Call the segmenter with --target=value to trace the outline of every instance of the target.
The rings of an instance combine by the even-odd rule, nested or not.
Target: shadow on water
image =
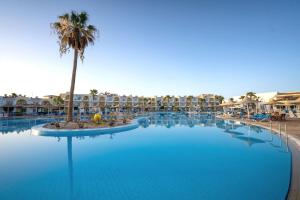
[[[247,145],[250,146],[255,145],[253,144],[265,143],[265,141],[257,138],[244,136],[239,136],[235,137],[235,138],[240,140],[246,142]]]
[[[244,133],[236,131],[233,131],[226,129],[224,132],[228,133],[232,136],[234,137],[244,135]]]

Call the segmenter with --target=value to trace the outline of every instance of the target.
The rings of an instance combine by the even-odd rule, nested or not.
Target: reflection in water
[[[183,114],[167,113],[159,113],[157,114],[153,114],[148,117],[148,120],[143,120],[145,121],[141,122],[141,126],[145,128],[150,126],[161,127],[171,128],[177,126],[187,126],[193,128],[191,127],[198,126],[215,126],[215,117],[212,115],[202,115],[198,114],[192,115]]]
[[[70,190],[70,199],[73,199],[73,187],[74,189],[73,184],[74,182],[73,177],[73,167],[72,150],[72,137],[67,137],[67,142],[68,158],[68,168],[69,174]]]

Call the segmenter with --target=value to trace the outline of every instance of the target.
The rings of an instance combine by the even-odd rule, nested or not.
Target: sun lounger
[[[290,118],[297,118],[297,117],[292,111],[288,111],[290,112],[288,113]]]
[[[272,112],[271,119],[273,121],[285,121],[286,119],[286,113],[281,113],[281,114],[278,112],[274,112],[273,114]]]
[[[249,118],[256,121],[266,121],[270,120],[271,116],[267,114],[257,114]]]

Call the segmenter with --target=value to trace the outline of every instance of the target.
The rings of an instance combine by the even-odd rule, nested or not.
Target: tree
[[[17,99],[16,105],[22,106],[27,104],[25,103],[27,103],[25,99],[19,99],[18,101]]]
[[[99,91],[95,89],[91,89],[90,91],[90,95],[92,95],[92,105],[94,111],[94,104],[95,96],[97,96],[98,92]]]
[[[53,97],[53,102],[57,107],[58,105],[59,111],[60,113],[60,108],[62,104],[63,106],[64,102],[64,100],[60,97],[62,96],[57,96]]]
[[[204,107],[205,99],[202,97],[198,97],[198,103],[200,110],[200,111],[204,111]]]
[[[15,93],[11,93],[11,97],[14,98],[16,98],[18,95]]]
[[[254,100],[257,96],[256,95],[256,93],[252,92],[247,92],[246,94],[246,98],[247,96],[250,100]]]
[[[18,112],[16,113],[23,114],[24,114],[25,111],[26,113],[26,108],[23,107],[27,104],[27,101],[24,99],[18,99],[16,102],[17,107],[16,111]]]
[[[71,49],[74,49],[74,54],[72,76],[71,81],[70,92],[70,96],[68,104],[67,122],[73,121],[73,100],[75,84],[77,66],[78,54],[83,62],[84,57],[84,53],[86,48],[89,44],[94,44],[96,34],[98,30],[92,25],[87,25],[88,19],[88,15],[86,12],[82,12],[78,13],[74,11],[70,13],[66,13],[58,17],[58,21],[51,24],[51,27],[58,36],[59,48],[60,54],[62,55],[66,53]]]
[[[99,91],[95,89],[91,89],[90,92],[90,96],[91,94],[94,102],[94,97],[97,96],[98,92]]]
[[[53,101],[55,105],[61,105],[65,102],[64,101],[61,97],[62,96],[55,96],[54,98],[53,96]]]
[[[190,94],[187,98],[187,105],[186,106],[188,107],[188,111],[191,111],[192,103],[193,96],[191,95]]]
[[[216,94],[215,98],[219,103],[220,104],[223,102],[224,98],[223,96],[217,95]]]
[[[252,92],[247,92],[245,98],[244,96],[244,100],[246,100],[247,112],[248,118],[250,118],[250,113],[249,104],[253,104],[253,102],[257,100],[254,100],[257,98],[256,93]]]
[[[256,109],[256,113],[258,113],[258,109],[259,105],[258,104],[261,100],[262,99],[258,96],[256,96],[254,100],[255,100]]]
[[[224,97],[220,95],[215,95],[215,102],[217,102],[219,106],[220,103],[221,105],[224,99]],[[216,106],[216,105],[215,104],[215,106]]]

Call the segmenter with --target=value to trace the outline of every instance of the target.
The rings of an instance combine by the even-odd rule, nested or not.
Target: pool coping
[[[289,141],[288,146],[292,156],[291,161],[291,176],[290,181],[289,188],[286,195],[286,200],[300,200],[300,191],[299,184],[300,178],[298,173],[297,175],[297,169],[300,169],[300,157],[297,157],[296,154],[299,155],[300,153],[300,140],[294,136],[290,135],[284,131],[273,129],[271,127],[260,125],[262,124],[257,124],[253,122],[249,121],[245,121],[237,119],[231,118],[224,118],[217,116],[215,117],[220,119],[227,120],[231,120],[237,122],[260,127],[270,131],[272,134],[276,133],[284,136],[287,140],[292,140],[291,144]]]

